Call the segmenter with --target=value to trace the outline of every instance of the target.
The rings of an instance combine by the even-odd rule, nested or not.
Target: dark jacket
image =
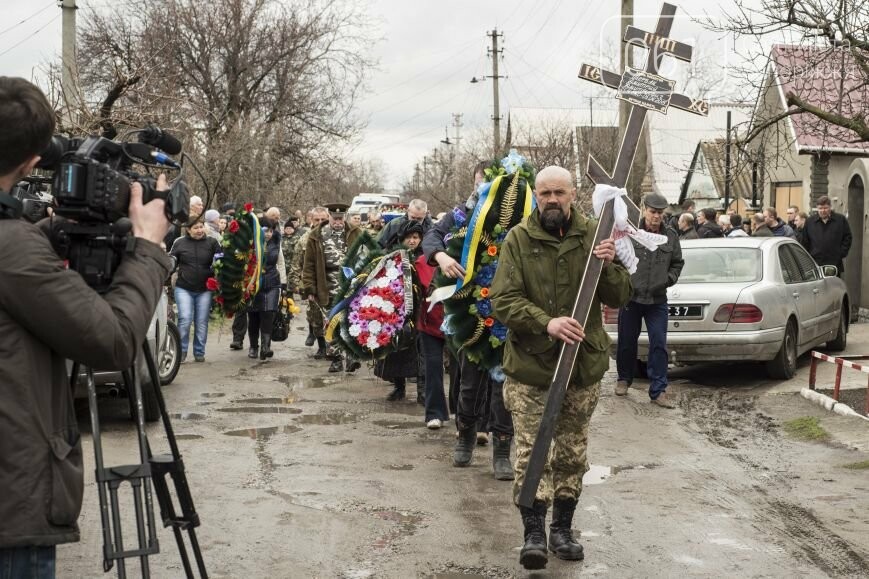
[[[399,233],[403,225],[408,221],[408,217],[406,215],[392,219],[387,223],[378,236],[377,241],[380,246],[385,249],[390,248],[400,243]],[[434,224],[431,218],[427,215],[422,222],[423,232],[424,234],[430,230]]]
[[[679,239],[682,240],[698,239],[699,237],[696,229],[692,227],[687,230],[683,231],[677,229]]]
[[[777,223],[775,226],[769,227],[774,236],[781,236],[785,237],[796,238],[794,230],[786,223],[779,218],[777,218]]]
[[[765,224],[764,225],[758,226],[752,234],[753,237],[770,237],[774,236],[774,235],[770,228]]]
[[[214,256],[220,249],[219,243],[214,239],[207,236],[198,240],[186,235],[178,238],[172,246],[170,252],[178,261],[178,274],[176,286],[191,292],[197,293],[207,291],[206,280],[213,275],[212,267]]]
[[[110,291],[101,297],[85,284],[79,273],[66,269],[46,237],[37,227],[20,220],[0,220],[0,497],[0,548],[40,545],[45,546],[77,541],[79,537],[77,520],[81,507],[84,484],[81,443],[65,359],[74,359],[90,366],[113,371],[128,368],[145,336],[169,270],[169,260],[159,246],[137,238],[133,254],[126,254],[114,277]]]
[[[635,253],[639,260],[636,272],[630,276],[633,287],[632,301],[642,304],[659,304],[666,303],[667,299],[666,290],[677,282],[684,264],[681,251],[681,247],[677,233],[671,227],[665,227],[661,234],[666,235],[668,240],[665,244],[658,246],[655,251],[651,251],[637,242],[633,242]],[[645,229],[645,223],[641,220],[639,229]]]
[[[327,307],[330,301],[326,269],[326,263],[322,238],[321,227],[316,227],[309,232],[305,250],[302,275],[302,285],[306,293],[315,295],[320,306]],[[362,232],[361,228],[345,223],[344,232],[344,237],[348,250]]]
[[[262,281],[260,287],[260,291],[266,291],[277,288],[287,283],[286,272],[281,241],[281,235],[279,231],[275,230],[272,237],[265,245],[265,254],[263,262],[263,266]]]
[[[425,233],[422,244],[423,253],[428,263],[433,266],[437,265],[434,256],[441,251],[446,251],[446,237],[451,231],[455,225],[455,216],[453,211],[449,211]],[[465,211],[464,207],[459,207],[458,210]]]
[[[697,232],[699,238],[718,238],[725,237],[719,225],[712,221],[707,221],[698,227]]]
[[[562,344],[547,334],[547,325],[554,317],[571,316],[596,230],[596,223],[575,212],[564,238],[560,240],[545,231],[540,224],[539,212],[536,208],[527,219],[511,229],[501,249],[501,254],[491,290],[494,317],[509,328],[503,358],[503,367],[507,376],[522,383],[545,388],[550,385]],[[601,324],[601,303],[618,308],[629,300],[632,290],[629,273],[621,265],[612,264],[603,268],[585,328],[586,337],[581,344],[579,356],[571,381],[576,386],[585,387],[598,382],[608,368],[610,341]]]
[[[832,212],[830,218],[825,224],[818,215],[813,215],[807,219],[802,235],[802,243],[819,265],[835,265],[840,272],[844,271],[844,258],[848,255],[852,242],[852,234],[846,218],[842,215]]]

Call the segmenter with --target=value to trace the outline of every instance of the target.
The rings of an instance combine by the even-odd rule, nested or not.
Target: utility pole
[[[621,22],[620,35],[624,34],[628,26],[633,25],[634,0],[621,0]],[[627,101],[619,100],[619,143],[624,134],[631,106]],[[632,67],[632,45],[620,42],[621,47],[620,54],[620,74],[624,73],[627,67]]]
[[[500,124],[499,87],[499,79],[500,79],[498,66],[499,62],[499,57],[503,49],[499,50],[498,45],[498,38],[503,37],[503,33],[498,34],[497,27],[486,35],[491,36],[492,45],[488,52],[492,59],[493,100],[494,104],[493,146],[494,158],[499,158],[501,151]]]
[[[724,195],[724,213],[726,214],[730,204],[731,182],[731,135],[732,131],[731,122],[731,111],[728,110],[726,119],[727,129],[725,151],[725,172]]]
[[[74,123],[74,116],[78,108],[78,74],[76,62],[76,15],[77,9],[76,0],[61,0],[62,18],[62,95],[66,108],[63,122],[67,130],[72,130]]]
[[[457,148],[460,144],[461,139],[460,132],[463,125],[462,121],[463,113],[452,113],[453,121],[454,135],[454,143]]]

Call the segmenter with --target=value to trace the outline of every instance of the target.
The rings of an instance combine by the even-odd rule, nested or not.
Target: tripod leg
[[[119,510],[118,491],[119,481],[112,481],[109,485],[109,490],[111,506],[115,548],[120,552],[124,551],[123,540]],[[117,558],[117,567],[119,579],[125,579],[126,575],[125,562],[124,558]]]
[[[86,377],[87,385],[89,410],[95,459],[95,471],[100,507],[100,513],[103,535],[103,566],[104,572],[108,572],[113,567],[113,561],[110,557],[112,546],[109,513],[106,490],[106,483],[103,479],[102,474],[104,469],[98,410],[93,370],[88,367]],[[77,370],[78,364],[74,364],[74,371]]]

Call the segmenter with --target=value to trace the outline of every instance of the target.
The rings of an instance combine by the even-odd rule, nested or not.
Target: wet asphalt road
[[[385,403],[388,387],[364,368],[355,375],[326,374],[328,363],[309,359],[299,331],[276,347],[276,358],[264,364],[228,350],[227,327],[211,329],[206,364],[185,363],[176,381],[164,390],[188,470],[188,477],[202,521],[199,534],[210,576],[240,578],[279,577],[679,577],[864,577],[869,575],[869,473],[842,466],[869,458],[869,424],[828,414],[793,393],[804,384],[806,368],[791,383],[768,382],[760,369],[711,366],[674,370],[672,391],[681,405],[671,412],[651,406],[639,382],[626,400],[612,395],[613,375],[605,377],[602,397],[592,423],[589,454],[592,466],[574,523],[587,552],[584,563],[568,563],[551,559],[547,571],[529,575],[517,565],[522,526],[510,499],[510,484],[492,479],[490,447],[478,447],[471,468],[452,468],[453,427],[431,432],[424,427],[421,407],[412,402]],[[82,542],[60,547],[58,577],[100,577],[102,539],[91,471],[81,520]],[[134,440],[125,399],[101,401],[106,464],[127,464],[134,458]],[[780,424],[798,416],[817,416],[832,436],[827,442],[799,442],[784,433]],[[151,557],[152,577],[184,576],[171,532],[159,529],[161,554]],[[159,450],[166,442],[159,427],[149,427],[150,442]],[[86,469],[92,471],[92,442],[85,434]],[[124,510],[129,525],[133,507]]]

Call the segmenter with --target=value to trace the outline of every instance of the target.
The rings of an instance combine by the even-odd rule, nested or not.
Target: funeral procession
[[[616,0],[437,0],[3,0],[0,4],[0,505],[0,579],[222,579],[869,578],[869,2],[857,0]]]

